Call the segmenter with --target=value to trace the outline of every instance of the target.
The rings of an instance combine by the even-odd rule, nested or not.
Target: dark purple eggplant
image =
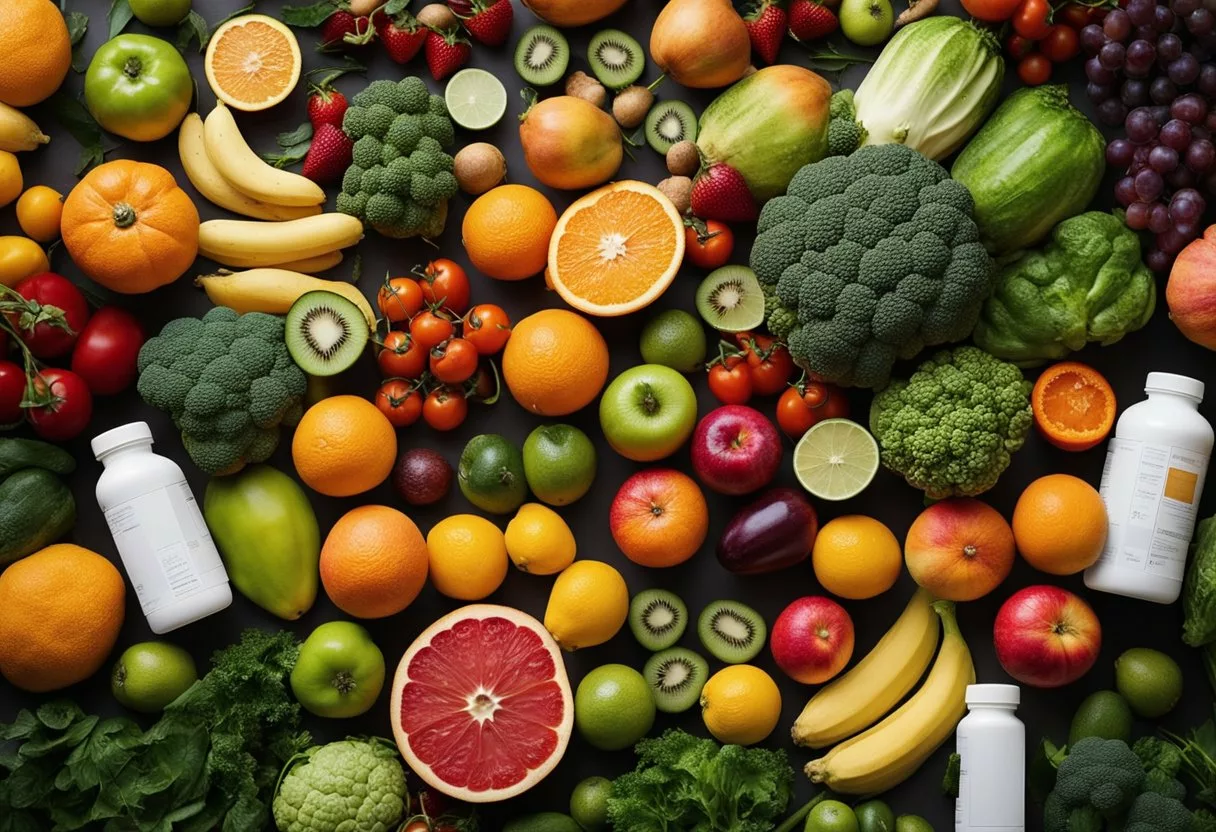
[[[774,488],[741,510],[731,519],[718,543],[716,556],[725,569],[736,574],[762,574],[790,567],[804,560],[810,555],[819,528],[815,509],[803,494],[791,488]]]

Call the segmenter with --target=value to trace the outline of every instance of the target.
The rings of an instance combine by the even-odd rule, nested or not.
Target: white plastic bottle
[[[1186,559],[1213,444],[1213,428],[1198,411],[1204,392],[1204,382],[1172,373],[1149,372],[1145,388],[1148,398],[1126,409],[1118,420],[1114,437],[1109,443],[1100,489],[1108,515],[1108,537],[1099,561],[1085,571],[1084,582],[1088,588],[1164,604],[1174,603],[1181,591]]]
[[[103,511],[130,580],[152,631],[161,635],[229,607],[232,597],[227,575],[197,503],[180,467],[171,460],[151,452],[153,439],[148,425],[140,420],[95,436],[91,443],[93,454],[105,466],[96,486],[96,498]]]
[[[974,684],[967,687],[965,697],[969,712],[956,728],[956,751],[960,755],[959,790],[955,814],[955,832],[1025,832],[1025,728],[1015,714],[1020,698],[1020,690],[1016,685],[998,684]]]

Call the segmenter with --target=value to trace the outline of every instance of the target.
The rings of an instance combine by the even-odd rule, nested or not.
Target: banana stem
[[[832,796],[830,791],[824,790],[814,797],[773,831],[776,832],[793,832],[800,829],[805,819],[816,805]]]

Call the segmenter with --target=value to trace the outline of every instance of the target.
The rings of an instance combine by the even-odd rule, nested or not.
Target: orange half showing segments
[[[569,305],[589,315],[606,317],[623,315],[642,309],[660,296],[675,278],[684,257],[685,237],[682,219],[672,202],[652,185],[636,181],[623,181],[604,186],[573,203],[560,218],[549,244],[547,279]]]
[[[1082,451],[1094,447],[1105,439],[1113,427],[1116,411],[1115,394],[1109,382],[1094,368],[1079,362],[1061,362],[1046,368],[1039,377],[1032,391],[1032,409],[1036,425],[1041,434],[1053,445],[1066,451]]]
[[[266,15],[252,14],[235,18],[221,25],[211,37],[205,57],[205,71],[207,79],[216,96],[230,107],[244,111],[264,110],[282,101],[296,86],[300,77],[302,61],[297,39],[286,25]]]

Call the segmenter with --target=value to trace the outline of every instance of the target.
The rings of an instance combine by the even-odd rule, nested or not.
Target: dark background
[[[1079,578],[1059,579],[1037,573],[1019,560],[1010,579],[988,598],[959,606],[959,617],[982,682],[1009,682],[993,656],[992,623],[999,604],[1017,588],[1039,582],[1060,583],[1090,600],[1104,625],[1102,655],[1082,681],[1058,691],[1022,690],[1021,716],[1030,748],[1044,735],[1063,743],[1074,707],[1091,691],[1113,686],[1113,660],[1129,646],[1153,646],[1177,658],[1187,675],[1184,699],[1160,725],[1181,733],[1210,716],[1212,696],[1197,653],[1180,642],[1181,606],[1163,606],[1087,591]],[[595,486],[582,501],[560,510],[579,538],[579,557],[606,560],[623,571],[632,593],[651,586],[670,588],[685,598],[694,614],[715,598],[737,598],[760,609],[770,623],[794,597],[821,592],[808,564],[770,576],[743,578],[727,574],[714,559],[713,546],[731,514],[749,500],[709,494],[712,527],[703,551],[684,565],[660,572],[633,565],[612,545],[607,522],[609,504],[621,482],[642,466],[618,457],[601,438],[595,404],[563,420],[581,427],[597,444],[600,466]],[[135,391],[97,402],[92,427],[72,445],[80,466],[71,479],[80,512],[72,540],[119,560],[92,490],[101,469],[89,452],[88,438],[130,420],[145,419],[152,427],[159,452],[180,461],[200,499],[207,480],[189,461],[166,415],[143,404]],[[1141,400],[1145,373],[1157,369],[1213,380],[1210,353],[1184,339],[1168,320],[1163,300],[1149,326],[1109,348],[1090,347],[1075,357],[1099,368],[1114,385],[1121,408]],[[485,829],[499,829],[506,818],[525,810],[566,810],[569,792],[579,779],[596,773],[612,777],[634,766],[631,751],[607,753],[592,748],[575,735],[560,767],[534,790],[509,804],[484,807]],[[235,641],[244,627],[289,628],[302,638],[323,621],[342,617],[321,591],[314,608],[297,622],[281,622],[236,593],[231,609],[167,636],[190,651],[204,671],[211,651]],[[519,152],[516,119],[525,107],[518,93],[523,84],[511,68],[512,45],[535,18],[517,2],[513,37],[504,48],[474,47],[471,63],[497,73],[509,92],[508,114],[496,127],[477,135],[458,130],[458,144],[490,140],[507,154],[510,181],[536,185]],[[1079,454],[1064,453],[1033,434],[987,499],[1008,517],[1019,492],[1032,480],[1047,473],[1070,472],[1098,486],[1104,455],[1103,447]],[[469,197],[457,196],[438,251],[419,241],[391,241],[372,234],[357,247],[363,263],[361,286],[369,296],[386,270],[398,275],[440,253],[466,263],[458,227]],[[445,436],[418,424],[399,433],[399,447],[433,446],[454,465],[466,439],[481,432],[500,432],[519,444],[538,423],[506,395],[494,408],[474,407],[463,427]],[[901,538],[922,506],[922,494],[883,470],[864,494],[843,504],[818,503],[821,521],[850,512],[877,516]],[[49,148],[19,155],[27,186],[46,183],[66,194],[76,182],[72,172],[80,148],[43,105],[30,111],[53,140]],[[612,348],[611,376],[639,363],[637,331],[649,314],[670,307],[690,309],[700,272],[689,266],[651,310],[627,318],[596,320]],[[411,640],[436,618],[460,605],[428,587],[404,613],[365,623],[384,652],[391,673]],[[953,802],[940,794],[939,783],[951,741],[908,781],[884,797],[898,813],[920,813],[942,832],[953,824]],[[211,305],[189,278],[214,267],[201,259],[189,276],[150,295],[121,299],[154,334],[168,318],[203,314]],[[894,621],[915,587],[906,573],[893,590],[871,601],[846,603],[857,629],[855,659],[863,656]],[[471,272],[474,302],[499,302],[516,321],[539,308],[562,305],[538,278],[518,283],[500,283]],[[626,29],[646,45],[659,0],[634,0],[601,24],[568,31],[573,53],[570,70],[586,69],[585,48],[592,32],[610,26]],[[276,132],[293,129],[305,119],[304,85],[269,112],[240,115],[240,126],[257,150],[271,151]],[[779,681],[784,700],[781,723],[764,745],[787,750],[796,770],[816,754],[790,745],[788,729],[813,690],[790,681],[775,667],[767,650],[755,660]],[[193,192],[180,167],[174,134],[159,142],[139,145],[107,136],[108,158],[132,158],[166,165],[195,199],[204,220],[224,213]],[[599,664],[618,661],[640,668],[648,655],[624,629],[611,643],[566,656],[572,686]],[[339,722],[307,717],[306,724],[320,742],[361,734],[390,735],[387,685],[376,706],[361,718]],[[541,618],[552,579],[513,571],[489,602],[510,604]],[[352,499],[311,497],[323,531],[349,508],[375,502],[406,508],[388,484]],[[105,670],[80,686],[55,694],[71,696],[92,712],[117,713]],[[421,55],[408,67],[398,67],[375,46],[359,57],[369,65],[368,79],[421,75],[436,92]],[[91,25],[82,51],[86,60],[106,38],[106,0],[66,0],[67,10],[88,13]],[[619,176],[656,182],[666,175],[660,157],[643,144],[623,165]],[[424,532],[444,516],[473,510],[456,488],[440,505],[407,511]],[[131,591],[124,628],[114,656],[131,643],[153,638]],[[371,396],[378,376],[369,358],[339,382],[346,391]],[[0,722],[42,700],[0,682]],[[317,32],[297,29],[306,69],[340,63],[339,57],[316,52]],[[241,0],[195,0],[195,7],[212,25],[241,6]],[[205,115],[215,102],[203,76],[202,56],[192,49],[187,56],[199,87],[200,108]],[[705,734],[697,709],[678,716],[659,715],[653,733],[674,725]],[[699,113],[713,96],[665,83],[658,96],[685,98]],[[1078,61],[1069,68],[1074,102],[1088,111]],[[853,418],[866,423],[870,394],[857,390],[852,396]],[[807,65],[807,49],[788,40],[782,57],[786,62]],[[53,268],[87,284],[62,251],[53,252]],[[271,463],[292,474],[288,435]],[[734,261],[745,264],[751,235],[740,228]],[[696,383],[701,415],[716,406],[701,378]],[[19,233],[11,206],[0,213],[0,233]],[[336,84],[350,95],[364,87],[365,78],[347,75]],[[817,790],[799,772],[795,807]],[[856,88],[865,66],[828,80]],[[793,484],[789,441],[777,484]],[[544,189],[560,212],[576,195]],[[1216,511],[1216,488],[1208,488],[1200,517]],[[283,0],[260,0],[257,10],[275,15]],[[665,463],[689,470],[686,448]],[[78,94],[83,77],[72,72],[65,88]],[[1041,813],[1028,807],[1029,828],[1041,828]],[[1098,206],[1110,205],[1110,177],[1099,195]],[[350,276],[351,256],[329,276]],[[772,416],[775,399],[752,402]],[[1011,65],[1007,68],[1007,90],[1018,84]],[[701,650],[691,629],[683,644]],[[1210,419],[1216,412],[1209,401],[1201,408]],[[648,64],[644,83],[659,74]],[[127,31],[148,31],[133,21]],[[1138,735],[1156,727],[1139,723]]]

